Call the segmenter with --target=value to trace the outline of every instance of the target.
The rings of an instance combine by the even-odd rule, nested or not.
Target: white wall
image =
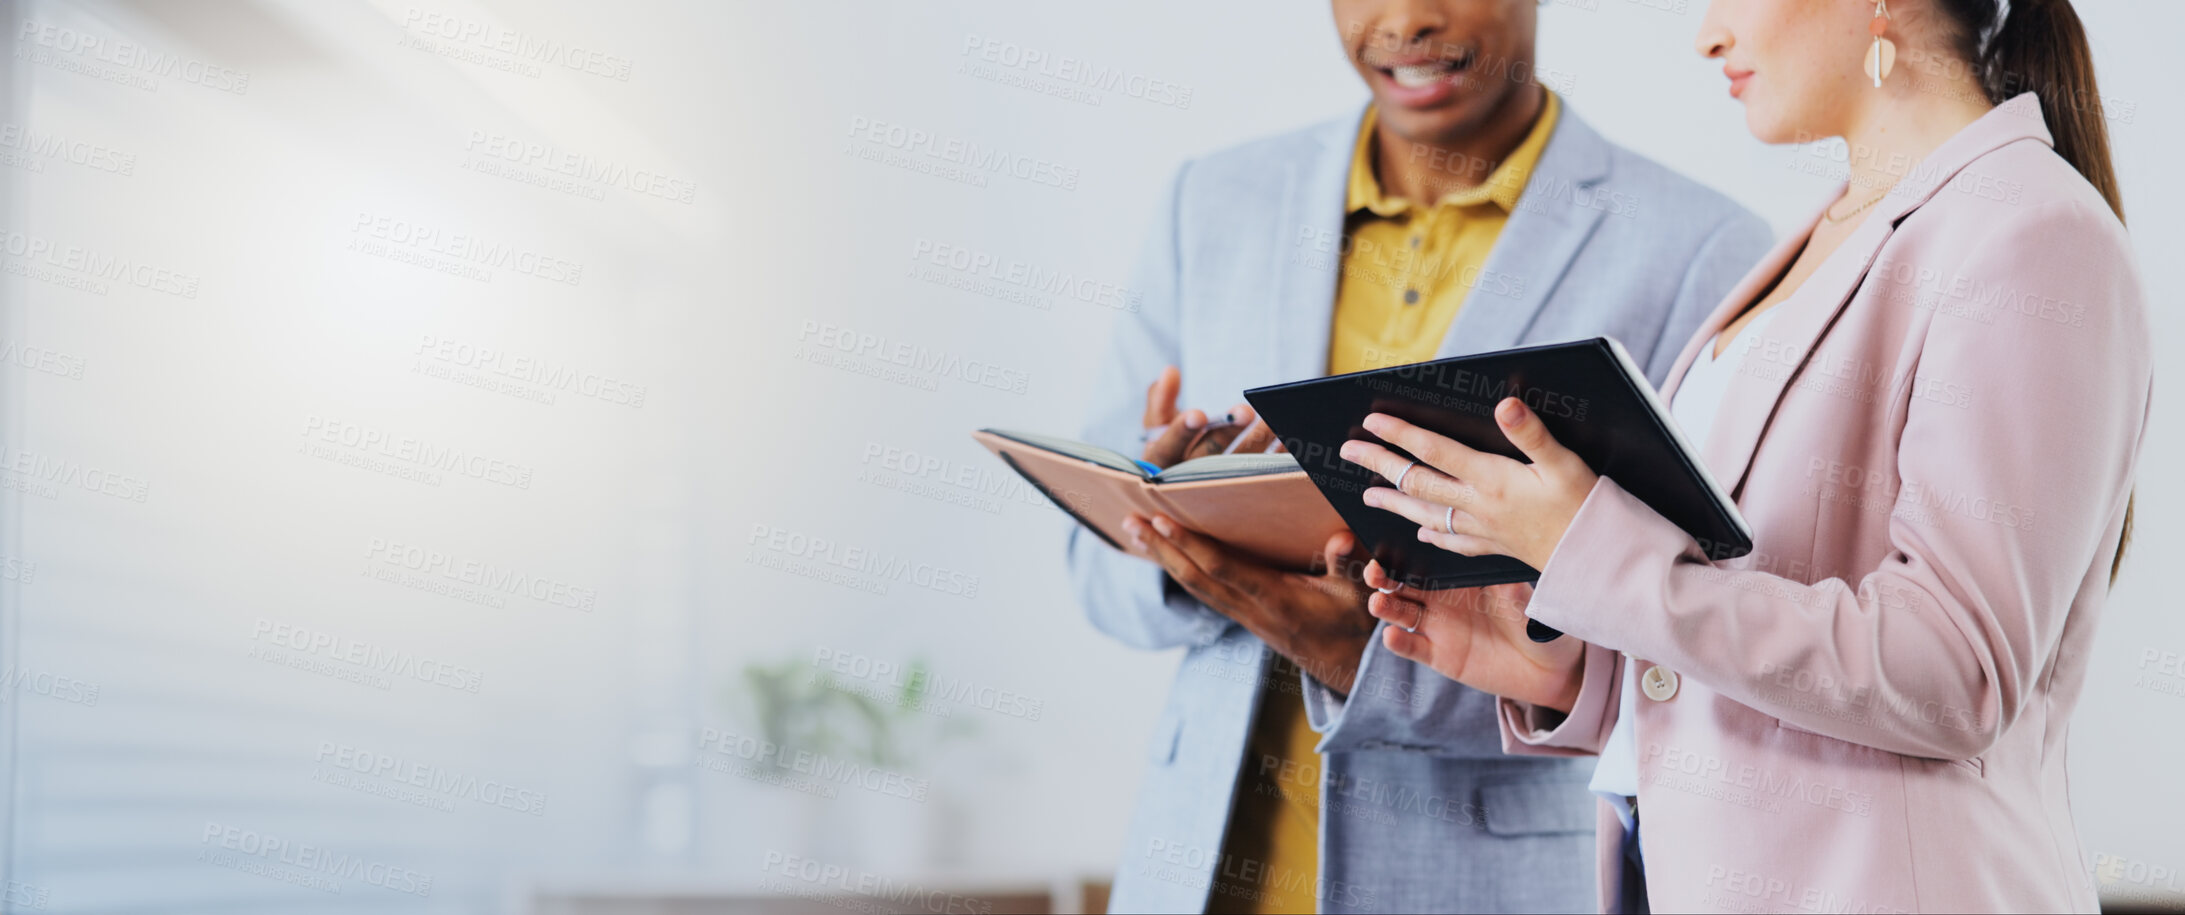
[[[1160,185],[1181,159],[1333,115],[1362,100],[1321,2],[1026,4],[300,2],[166,4],[32,2],[14,8],[10,123],[130,156],[130,175],[13,151],[9,232],[195,276],[188,298],[114,281],[87,292],[79,271],[4,256],[5,341],[66,355],[41,367],[0,364],[7,453],[123,474],[122,496],[5,475],[3,556],[36,569],[2,582],[9,670],[97,687],[96,704],[14,689],[10,877],[53,910],[311,908],[481,909],[516,882],[589,883],[641,872],[755,886],[772,854],[812,854],[853,869],[1035,875],[1110,868],[1174,657],[1125,651],[1086,626],[1063,584],[1061,516],[1012,488],[966,434],[979,425],[1074,430],[1112,311],[1065,297],[1035,307],[928,282],[911,255],[940,243],[1122,284]],[[2185,500],[2161,469],[2178,461],[2177,400],[2160,397],[2140,492],[2140,542],[2108,616],[2075,738],[2074,796],[2088,847],[2128,865],[2185,868],[2185,844],[2156,812],[2185,809],[2173,772],[2185,702],[2143,653],[2185,652],[2185,625],[2170,609]],[[1556,1],[1543,11],[1543,55],[1574,107],[1611,138],[1701,177],[1784,227],[1828,189],[1746,135],[1716,69],[1689,51],[1699,14],[1625,0]],[[700,733],[755,734],[741,684],[746,663],[810,664],[822,652],[908,666],[1038,703],[1037,720],[952,702],[911,718],[901,773],[925,789],[922,804],[848,786],[830,800],[701,766]],[[2087,0],[2106,91],[2132,108],[2113,123],[2127,201],[2155,307],[2158,353],[2179,353],[2176,180],[2157,165],[2179,141],[2178,64],[2161,46],[2185,21],[2170,5]],[[338,876],[335,896],[208,862],[207,823],[273,833],[432,875],[425,898]],[[263,619],[481,671],[476,693],[407,679],[382,689],[250,658]],[[875,121],[1041,160],[1076,178],[1069,190],[993,175],[982,188],[867,160],[851,126]],[[976,38],[1079,59],[1191,90],[1188,108],[1105,91],[1074,101],[964,72]],[[510,594],[491,607],[373,578],[393,541],[597,592],[589,612]],[[496,266],[483,281],[380,256],[358,214],[422,224],[583,266],[575,285]],[[434,485],[313,455],[312,417],[477,454],[531,475],[522,487],[445,471]],[[425,789],[426,806],[325,783],[344,746],[546,795],[537,816]],[[547,404],[452,381],[419,345],[429,335],[616,379],[604,397],[563,389]],[[512,141],[695,184],[687,203],[578,176],[559,188],[479,170]],[[823,336],[846,329],[938,358],[998,365],[1001,389],[870,359],[828,364]],[[603,54],[593,74],[429,36],[431,13]],[[773,529],[882,557],[886,569],[833,584],[769,567]],[[196,83],[201,68],[146,76],[125,44],[249,74],[242,94]],[[2119,887],[2175,904],[2185,896],[2125,866]],[[884,466],[892,448],[945,462],[923,478]],[[69,51],[49,27],[100,38],[102,51]]]

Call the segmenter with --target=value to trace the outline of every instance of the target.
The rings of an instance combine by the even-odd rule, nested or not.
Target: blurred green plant
[[[916,747],[966,736],[976,731],[972,724],[949,715],[936,715],[929,695],[930,671],[922,659],[911,662],[891,691],[886,684],[854,683],[794,658],[771,664],[754,662],[742,668],[741,690],[731,683],[720,698],[727,707],[746,705],[755,716],[761,735],[787,754],[802,751],[855,760],[872,765],[894,767],[911,763]]]

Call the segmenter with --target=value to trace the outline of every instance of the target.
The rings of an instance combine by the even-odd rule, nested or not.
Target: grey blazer
[[[1301,688],[1326,761],[1320,786],[1322,805],[1319,875],[1267,873],[1256,862],[1220,861],[1220,850],[1269,653],[1260,640],[1179,590],[1156,566],[1116,551],[1082,530],[1073,530],[1068,549],[1073,585],[1094,627],[1134,648],[1188,650],[1147,750],[1148,765],[1112,895],[1115,912],[1203,912],[1212,881],[1317,886],[1323,912],[1590,911],[1596,906],[1590,760],[1503,756],[1491,698],[1389,653],[1375,637],[1347,702],[1309,678],[1280,688]],[[1145,387],[1166,364],[1182,367],[1182,405],[1219,409],[1240,402],[1243,389],[1324,374],[1343,233],[1348,171],[1362,112],[1208,156],[1181,167],[1161,206],[1135,281],[1141,308],[1119,317],[1083,440],[1134,454],[1139,447]],[[1617,337],[1659,385],[1686,339],[1770,244],[1766,224],[1721,195],[1604,140],[1566,106],[1541,160],[1439,351],[1440,357],[1600,335]]]

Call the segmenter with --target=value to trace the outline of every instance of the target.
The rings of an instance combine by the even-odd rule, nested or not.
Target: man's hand
[[[1177,403],[1181,385],[1180,370],[1171,365],[1148,387],[1144,420],[1147,438],[1141,459],[1158,467],[1165,468],[1194,458],[1221,453],[1248,453],[1284,449],[1265,423],[1256,421],[1256,415],[1248,404],[1237,404],[1216,421],[1197,408],[1178,412]]]
[[[1162,515],[1131,515],[1123,524],[1136,553],[1158,562],[1177,583],[1201,602],[1237,622],[1323,684],[1347,696],[1376,624],[1366,612],[1367,588],[1359,578],[1360,560],[1352,556],[1356,539],[1348,531],[1333,535],[1323,549],[1323,573],[1292,572],[1261,564]]]

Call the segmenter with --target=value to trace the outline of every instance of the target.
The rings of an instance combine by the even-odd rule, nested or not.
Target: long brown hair
[[[2122,222],[2124,211],[2111,154],[2105,116],[2086,32],[2069,0],[2011,0],[2003,20],[1998,24],[1999,0],[1935,0],[1939,10],[1957,26],[1953,34],[1957,55],[1975,65],[1988,99],[1997,104],[2028,90],[2037,94],[2054,149],[2096,189]],[[2129,497],[2122,532],[2111,572],[2112,584],[2119,572],[2133,529],[2133,501]]]

